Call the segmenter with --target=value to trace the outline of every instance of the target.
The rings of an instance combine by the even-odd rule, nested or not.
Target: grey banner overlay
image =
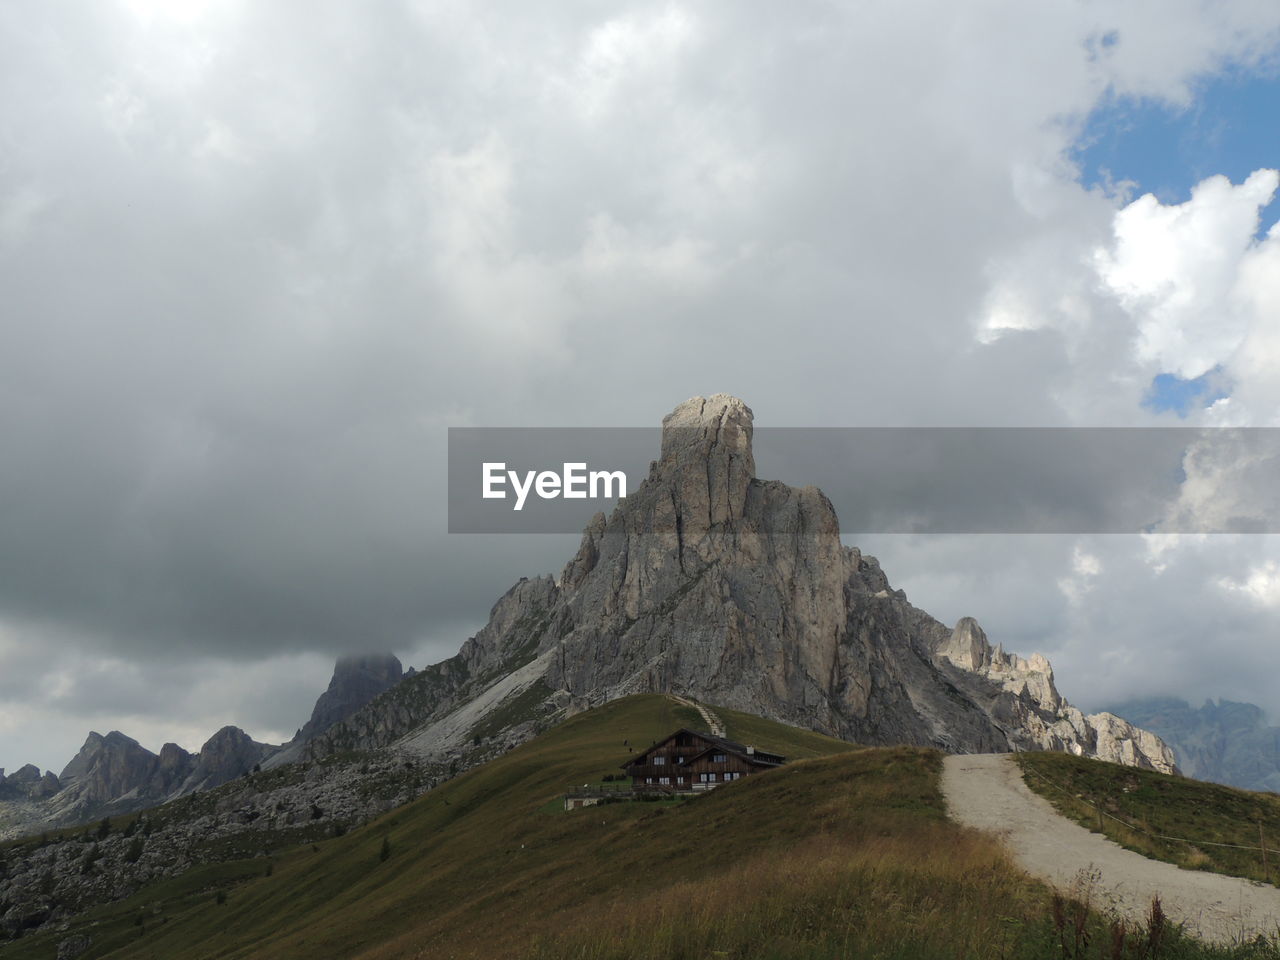
[[[1280,428],[756,428],[753,446],[757,476],[798,486],[819,486],[835,506],[842,533],[1280,533]],[[585,464],[584,471],[624,471],[629,494],[633,496],[659,454],[662,432],[656,428],[450,428],[449,433],[449,532],[454,533],[579,533],[596,511],[611,512],[618,498],[542,499],[531,487],[521,510],[513,510],[516,495],[509,480],[501,486],[507,499],[484,499],[484,462],[503,463],[526,481],[528,471],[564,473],[564,463]]]

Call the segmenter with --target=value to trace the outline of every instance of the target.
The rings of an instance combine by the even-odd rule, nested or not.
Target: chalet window
[[[686,782],[686,776],[679,776],[676,778],[678,784],[682,784]]]
[[[716,782],[716,773],[701,773],[700,776],[701,782]]]
[[[645,781],[647,785],[648,784],[652,784],[653,782],[653,778],[651,777],[646,777]]]
[[[665,765],[667,757],[663,756],[654,756],[651,761],[653,765]]]
[[[725,763],[727,758],[725,754],[714,754],[712,758],[713,762],[718,763]]]
[[[685,762],[686,758],[683,756],[678,756],[676,760],[677,764],[682,764]]]
[[[658,781],[660,785],[670,785],[670,777],[660,777]]]

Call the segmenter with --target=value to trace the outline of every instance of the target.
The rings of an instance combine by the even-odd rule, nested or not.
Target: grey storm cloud
[[[189,740],[231,721],[287,735],[303,719],[333,654],[384,647],[429,658],[449,655],[515,577],[560,568],[574,537],[450,537],[445,531],[447,426],[651,426],[684,397],[728,390],[773,426],[1136,425],[1146,423],[1124,313],[1079,271],[1089,249],[1108,242],[1118,199],[1080,186],[1067,154],[1087,114],[1106,92],[1184,101],[1195,78],[1227,61],[1249,66],[1275,47],[1277,16],[1242,2],[1210,13],[1188,1],[1148,15],[1135,8],[918,5],[561,5],[133,3],[11,5],[0,21],[0,751],[42,758],[67,751],[75,730],[120,722],[148,742],[179,728]],[[1091,318],[1085,331],[1049,322],[985,339],[978,332],[998,281],[1015,286],[1033,313],[1075,296]],[[992,583],[974,604],[997,612],[1020,604]],[[1064,560],[1060,548],[1045,552],[1044,582],[1053,583]]]

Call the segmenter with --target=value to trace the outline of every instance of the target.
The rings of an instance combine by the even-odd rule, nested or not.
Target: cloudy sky
[[[123,729],[154,750],[167,739],[193,748],[228,721],[265,740],[291,736],[343,651],[393,649],[415,666],[451,654],[516,576],[559,569],[574,538],[447,535],[444,523],[445,430],[449,426],[652,426],[682,398],[726,390],[745,398],[765,426],[1280,425],[1280,236],[1277,207],[1280,6],[1264,1],[1007,2],[520,4],[391,1],[377,4],[53,0],[0,7],[0,767],[31,761],[60,771],[89,730]],[[1280,546],[1269,537],[879,537],[861,539],[914,601],[946,621],[973,614],[1009,649],[1049,654],[1067,696],[1089,708],[1133,693],[1252,699],[1279,716]]]

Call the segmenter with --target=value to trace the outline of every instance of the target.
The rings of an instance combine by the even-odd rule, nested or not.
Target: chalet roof
[[[776,765],[783,762],[785,758],[766,752],[751,753],[747,745],[721,737],[687,728],[681,728],[644,750],[638,755],[620,766],[625,768],[637,763],[644,757],[681,734],[688,734],[706,743],[707,747],[691,757],[690,761],[713,751],[721,751],[735,754],[752,762],[762,765]]]
[[[719,751],[735,754],[752,765],[758,766],[773,767],[779,766],[784,760],[776,755],[756,753],[749,754],[744,751],[738,751],[720,746],[710,746],[705,749],[691,756],[685,761],[686,765],[690,765],[709,754]]]

